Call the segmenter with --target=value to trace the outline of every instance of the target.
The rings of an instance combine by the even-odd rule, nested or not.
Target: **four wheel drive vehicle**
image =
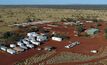
[[[80,42],[76,41],[77,42],[73,42],[68,45],[65,46],[65,48],[71,48],[75,46],[80,44]]]

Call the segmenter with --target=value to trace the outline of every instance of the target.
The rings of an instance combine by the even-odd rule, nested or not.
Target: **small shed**
[[[88,35],[93,35],[99,32],[99,29],[93,28],[91,28],[85,31]]]

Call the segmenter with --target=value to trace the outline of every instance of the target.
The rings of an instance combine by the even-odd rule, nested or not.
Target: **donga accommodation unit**
[[[93,28],[91,28],[85,31],[88,35],[93,35],[99,32],[99,29]]]
[[[7,52],[11,54],[16,54],[16,51],[10,48],[6,50],[8,51]]]
[[[53,36],[52,39],[53,40],[61,42],[63,39],[61,37]]]

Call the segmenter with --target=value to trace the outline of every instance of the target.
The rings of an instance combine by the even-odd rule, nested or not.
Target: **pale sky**
[[[71,4],[69,5],[76,4],[107,4],[107,0],[0,0],[0,5],[21,5],[25,4],[26,6],[26,4],[35,5],[40,5],[43,4],[41,5],[48,4],[52,4],[50,5],[59,4]]]

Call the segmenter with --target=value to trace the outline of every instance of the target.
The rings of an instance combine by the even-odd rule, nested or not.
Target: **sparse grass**
[[[61,52],[61,53],[52,58],[48,60],[47,59],[47,64],[55,64],[60,63],[73,62],[79,62],[86,61],[96,58],[95,56],[91,56],[79,54],[70,52]]]
[[[27,18],[36,19],[48,20],[55,21],[59,21],[63,18],[68,18],[66,17],[71,18],[73,18],[71,17],[76,18],[83,18],[81,17],[88,18],[98,18],[102,19],[107,20],[107,11],[105,10],[87,10],[79,9],[81,10],[67,9],[55,9],[49,8],[51,9],[47,8],[0,8],[0,20],[4,21],[2,22],[0,22],[0,26],[1,24],[11,25],[9,24],[20,23],[25,22]],[[4,26],[0,27],[0,31],[5,31],[10,30],[12,29],[8,27],[8,28],[7,30],[7,26]]]
[[[107,59],[103,59],[105,60],[98,61],[104,65],[107,65]]]
[[[42,61],[48,57],[55,53],[55,51],[51,51],[53,52],[48,52],[44,54],[40,55],[36,55],[24,60],[17,63],[14,65],[32,65],[40,62],[41,61]],[[43,65],[45,63],[41,63],[38,65]]]

